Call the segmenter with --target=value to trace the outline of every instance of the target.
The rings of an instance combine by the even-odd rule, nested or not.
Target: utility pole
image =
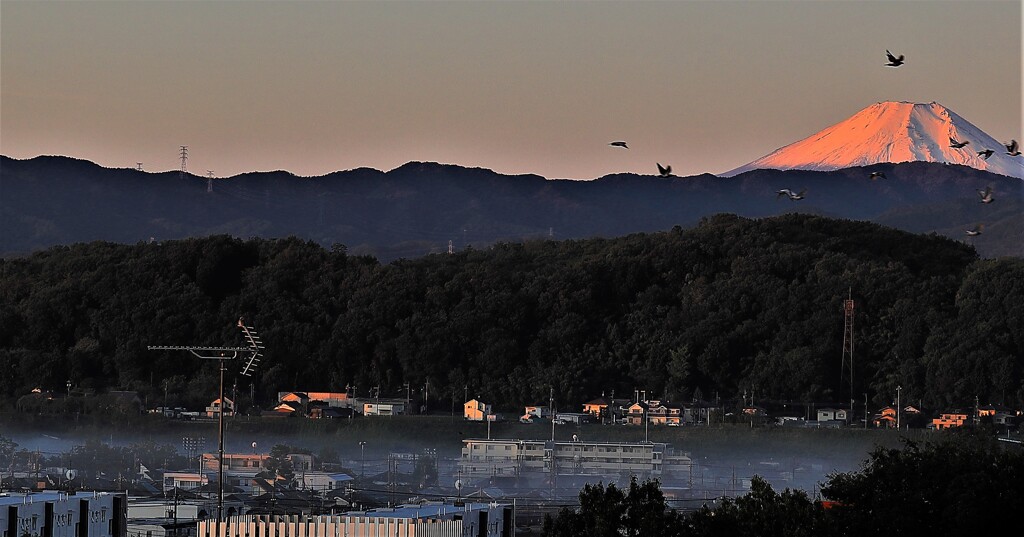
[[[864,393],[864,410],[865,414],[864,423],[864,428],[867,429],[868,425],[868,400],[867,393]]]
[[[223,517],[223,443],[224,429],[223,416],[225,403],[224,398],[223,379],[226,368],[224,362],[238,358],[239,352],[251,352],[251,348],[241,347],[209,347],[187,346],[148,346],[147,350],[186,350],[198,358],[206,360],[217,360],[219,364],[219,374],[220,378],[219,385],[218,428],[218,478],[219,484],[218,499],[217,522],[221,522]],[[215,355],[200,354],[211,352]]]
[[[902,411],[900,401],[901,390],[901,386],[899,384],[897,387],[897,406],[896,410],[897,414],[897,430],[900,430],[901,424],[901,415]]]
[[[555,423],[554,400],[554,391],[553,387],[550,388],[549,403],[549,414],[551,421],[551,439],[553,443],[555,440]],[[554,456],[554,452],[552,452],[552,462]]]

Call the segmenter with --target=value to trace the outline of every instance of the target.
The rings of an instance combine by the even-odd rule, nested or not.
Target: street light
[[[365,468],[365,460],[364,458],[366,441],[361,441],[359,442],[361,449],[361,467],[360,478],[364,478]]]

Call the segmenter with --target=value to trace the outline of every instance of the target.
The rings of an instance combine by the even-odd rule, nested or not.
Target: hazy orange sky
[[[0,10],[0,153],[17,159],[55,153],[91,160],[107,167],[134,167],[139,161],[147,171],[177,170],[180,145],[189,146],[189,172],[220,177],[256,170],[287,170],[305,177],[364,166],[388,170],[414,159],[490,168],[502,173],[535,173],[551,178],[590,179],[617,172],[656,173],[655,161],[672,165],[677,176],[727,171],[842,120],[876,101],[939,102],[999,140],[1022,139],[1022,9],[1020,1],[775,1],[535,2],[85,1],[67,2],[2,0]],[[907,58],[899,69],[884,66],[886,48]],[[612,140],[627,140],[629,150],[608,147]]]

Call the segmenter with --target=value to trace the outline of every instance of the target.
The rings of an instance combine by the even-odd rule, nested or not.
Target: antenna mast
[[[209,193],[213,192],[213,175],[214,175],[212,170],[207,170],[207,192]]]
[[[242,328],[249,343],[249,347],[218,347],[196,346],[148,346],[147,350],[184,350],[203,360],[217,360],[219,367],[218,443],[218,486],[217,523],[221,522],[223,518],[223,507],[224,485],[223,473],[224,465],[224,411],[225,407],[224,388],[225,361],[238,359],[240,353],[252,353],[242,373],[248,376],[254,368],[260,354],[260,350],[264,348],[253,328],[244,326],[243,318],[239,318],[238,326]],[[182,146],[183,172],[186,152],[186,147]],[[232,401],[232,411],[234,412],[236,403]]]

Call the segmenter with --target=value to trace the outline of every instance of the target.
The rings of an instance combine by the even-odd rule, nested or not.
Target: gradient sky
[[[876,101],[939,102],[999,140],[1022,139],[1022,1],[779,1],[539,2],[83,1],[69,2],[2,0],[0,10],[0,153],[17,159],[55,153],[91,160],[107,167],[133,167],[140,161],[148,172],[179,169],[179,145],[189,145],[188,171],[224,177],[255,170],[287,170],[306,177],[364,166],[387,171],[413,159],[485,167],[504,173],[535,173],[550,178],[590,179],[617,172],[656,174],[655,162],[672,165],[677,175],[725,172],[842,120]],[[908,57],[899,69],[885,67],[885,49]],[[608,141],[628,140],[630,150],[608,147]]]

